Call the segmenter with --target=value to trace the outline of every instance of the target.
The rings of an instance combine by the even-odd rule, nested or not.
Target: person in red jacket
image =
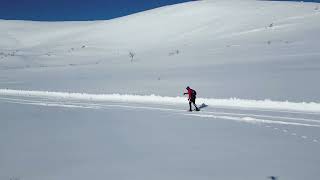
[[[191,105],[193,102],[194,107],[195,105],[196,111],[199,111],[200,110],[197,106],[195,102],[196,98],[196,91],[192,89],[188,86],[187,88],[186,88],[188,92],[186,93],[184,93],[184,95],[188,94],[189,108],[190,108],[189,111],[192,111]]]

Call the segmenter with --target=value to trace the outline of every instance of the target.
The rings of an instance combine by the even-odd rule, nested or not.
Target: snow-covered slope
[[[78,22],[44,22],[0,21],[0,60],[0,68],[3,70],[1,88],[45,90],[76,91],[102,93],[130,93],[143,94],[178,95],[187,84],[198,88],[202,96],[225,98],[234,97],[250,99],[262,99],[269,98],[277,100],[308,101],[318,101],[320,96],[317,80],[320,65],[318,60],[320,55],[318,48],[320,44],[318,36],[320,29],[318,4],[314,3],[259,1],[219,1],[212,0],[208,1],[198,1],[160,8],[108,21]],[[133,52],[135,55],[132,61],[128,52]],[[11,73],[9,69],[15,69],[15,73]]]
[[[240,0],[203,0],[169,6],[107,21],[71,22],[41,22],[0,20],[0,179],[41,180],[132,179],[182,179],[223,179],[230,180],[247,179],[254,180],[277,176],[282,180],[319,179],[320,121],[320,86],[318,82],[320,75],[320,11],[317,3]],[[186,98],[181,96],[187,85],[197,90],[197,103],[204,103],[204,108],[199,112],[186,112],[188,106]]]

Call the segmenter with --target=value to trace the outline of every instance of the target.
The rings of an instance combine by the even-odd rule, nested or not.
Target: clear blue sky
[[[46,21],[79,20],[101,20],[110,19],[146,10],[167,5],[190,1],[192,0],[0,0],[0,19],[21,20],[35,20]]]
[[[183,2],[192,1],[190,0],[0,0],[0,19],[19,20],[53,21],[85,20],[104,20],[122,16],[166,5],[174,4]],[[320,0],[313,0],[319,2]]]

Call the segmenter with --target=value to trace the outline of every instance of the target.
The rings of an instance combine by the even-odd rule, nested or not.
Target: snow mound
[[[38,91],[15,90],[9,89],[0,89],[0,96],[13,96],[26,97],[43,98],[64,99],[75,100],[92,101],[115,102],[140,103],[147,103],[165,105],[177,105],[186,103],[186,97],[175,97],[152,95],[141,95],[119,94],[96,94],[80,93],[60,92]],[[309,112],[313,112],[315,113],[320,112],[320,104],[312,102],[295,102],[283,101],[261,100],[250,100],[233,98],[227,99],[201,98],[197,98],[197,102],[204,103],[209,106],[219,107],[238,108],[246,108],[262,110],[275,110],[290,111]]]

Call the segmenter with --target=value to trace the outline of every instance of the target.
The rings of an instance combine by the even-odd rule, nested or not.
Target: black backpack
[[[196,97],[197,93],[195,90],[192,90],[192,96],[195,97]]]

